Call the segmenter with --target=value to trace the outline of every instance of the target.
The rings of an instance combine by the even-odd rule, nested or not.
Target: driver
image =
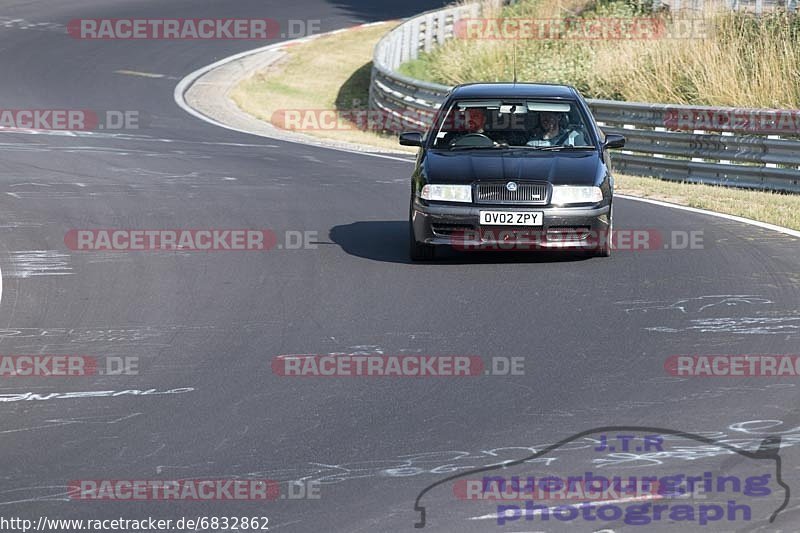
[[[465,115],[466,124],[465,129],[466,133],[479,133],[484,134],[487,121],[487,110],[484,108],[477,108],[470,108],[466,110]]]
[[[478,107],[469,107],[463,113],[463,122],[455,124],[454,131],[448,133],[444,143],[452,147],[461,138],[469,134],[477,134],[486,135],[485,131],[485,127],[487,123],[487,109]]]

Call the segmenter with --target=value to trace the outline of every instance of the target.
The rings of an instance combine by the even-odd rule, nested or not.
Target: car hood
[[[424,163],[424,171],[428,181],[436,183],[470,183],[481,180],[544,181],[560,185],[599,185],[595,180],[603,178],[597,174],[600,160],[598,151],[550,152],[534,152],[522,150],[506,150],[502,151],[442,152],[428,151]]]

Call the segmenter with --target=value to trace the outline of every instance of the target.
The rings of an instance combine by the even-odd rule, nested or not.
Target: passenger
[[[569,117],[568,113],[540,112],[540,127],[532,132],[531,138],[527,144],[529,146],[588,146],[587,138],[585,131],[582,127],[570,127],[569,121]]]

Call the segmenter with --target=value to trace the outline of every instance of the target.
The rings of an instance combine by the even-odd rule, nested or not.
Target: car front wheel
[[[610,257],[612,249],[613,225],[613,207],[610,207],[609,212],[609,219],[608,232],[605,238],[599,243],[599,247],[595,255],[599,257]]]
[[[409,220],[409,241],[410,243],[409,254],[411,261],[429,261],[435,259],[435,246],[427,243],[419,243],[416,239],[413,228],[413,223]]]
[[[419,243],[416,239],[413,224],[413,195],[409,207],[409,256],[412,261],[429,261],[435,259],[435,246],[427,243]]]

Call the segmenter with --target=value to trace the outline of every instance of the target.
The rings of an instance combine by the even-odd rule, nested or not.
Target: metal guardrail
[[[800,111],[729,108],[638,103],[601,100],[587,100],[596,119],[607,133],[622,133],[628,140],[625,149],[614,153],[614,168],[623,173],[660,177],[665,179],[800,193]],[[370,107],[392,117],[398,123],[413,124],[422,130],[426,128],[451,88],[447,86],[413,79],[397,72],[402,63],[417,58],[421,51],[427,51],[453,37],[454,28],[460,19],[480,16],[480,4],[468,4],[425,13],[409,19],[382,38],[375,47],[370,88]]]
[[[480,15],[480,5],[476,4],[451,7],[425,13],[409,19],[383,37],[376,46],[374,51],[370,93],[370,107],[392,115],[398,120],[418,124],[422,129],[427,125],[419,119],[426,117],[430,120],[450,89],[446,86],[414,79],[396,72],[402,63],[418,58],[420,52],[428,52],[454,35],[454,28],[457,21],[463,18],[476,17]]]

